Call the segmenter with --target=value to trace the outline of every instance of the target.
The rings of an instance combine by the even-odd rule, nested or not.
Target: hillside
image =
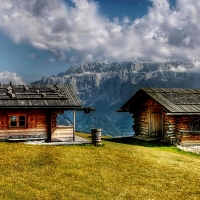
[[[26,199],[33,200],[37,199],[52,200],[57,199],[61,200],[68,199],[80,199],[103,200],[107,199],[111,200],[122,199],[151,199],[158,200],[162,199],[171,200],[177,199],[181,200],[190,199],[200,199],[200,187],[199,183],[200,175],[200,161],[199,156],[184,152],[179,150],[175,147],[164,146],[157,144],[141,142],[133,139],[120,138],[116,139],[104,137],[102,142],[105,146],[101,147],[87,146],[49,146],[31,145],[19,143],[0,143],[1,158],[0,167],[0,199]],[[78,134],[88,138],[89,134]]]
[[[57,76],[45,77],[33,84],[52,84],[56,83],[61,84],[71,84],[78,94],[84,106],[85,105],[97,108],[99,114],[92,114],[93,117],[79,114],[79,118],[78,128],[82,131],[89,132],[91,127],[95,127],[102,128],[104,134],[115,135],[133,134],[132,128],[132,119],[130,114],[124,113],[116,113],[115,110],[119,109],[140,87],[161,87],[192,88],[200,88],[200,77],[198,73],[176,72],[180,69],[189,69],[195,67],[190,63],[171,62],[167,63],[151,63],[129,62],[119,63],[117,62],[109,64],[96,62],[92,63],[86,63],[80,66],[73,66],[65,72],[61,72]],[[112,128],[108,130],[104,125],[104,122],[101,122],[103,118]],[[87,126],[81,121],[89,121],[93,124]],[[69,117],[66,113],[65,118]]]

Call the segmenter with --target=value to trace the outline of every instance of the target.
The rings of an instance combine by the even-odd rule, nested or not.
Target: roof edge
[[[200,115],[200,112],[195,112],[187,113],[189,112],[186,112],[182,113],[167,113],[166,115],[170,116],[183,115]]]

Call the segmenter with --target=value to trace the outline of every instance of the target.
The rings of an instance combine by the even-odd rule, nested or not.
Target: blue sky
[[[100,62],[129,61],[164,62],[174,60],[189,62],[193,62],[198,69],[199,67],[200,37],[199,39],[200,27],[198,20],[200,16],[200,2],[195,0],[133,0],[101,0],[97,1],[81,0],[33,0],[29,1],[25,0],[0,0],[0,82],[8,82],[12,79],[14,83],[30,82],[41,79],[44,76],[56,75],[60,72],[65,71],[72,65],[79,65],[85,62],[102,61]]]

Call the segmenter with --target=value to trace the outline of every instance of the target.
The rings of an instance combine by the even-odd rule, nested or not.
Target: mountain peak
[[[60,72],[57,76],[45,77],[40,81],[34,82],[41,84],[52,84],[56,83],[61,84],[71,84],[74,88],[82,101],[83,105],[90,106],[97,108],[99,114],[109,121],[110,121],[123,132],[129,127],[126,131],[131,132],[132,121],[128,123],[129,118],[124,119],[125,114],[116,114],[114,111],[120,108],[122,104],[126,101],[141,87],[166,87],[170,88],[174,87],[179,88],[200,88],[200,83],[199,74],[193,73],[178,72],[179,69],[188,69],[194,67],[192,63],[186,63],[176,62],[161,63],[137,62],[117,62],[106,64],[108,63],[96,62],[86,63],[80,66],[73,66],[65,72]],[[109,130],[104,127],[107,131]]]

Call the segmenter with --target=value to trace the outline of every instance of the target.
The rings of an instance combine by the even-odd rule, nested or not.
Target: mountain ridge
[[[34,82],[34,84],[52,84],[56,83],[61,84],[71,84],[76,91],[84,106],[91,106],[97,108],[98,114],[107,119],[110,123],[116,127],[115,132],[104,130],[104,134],[114,135],[127,134],[133,133],[132,128],[132,120],[130,115],[113,112],[118,109],[141,87],[161,87],[193,88],[200,88],[200,78],[198,73],[190,73],[186,71],[189,69],[194,68],[194,64],[190,63],[175,62],[159,63],[137,62],[116,62],[109,64],[98,62],[93,62],[91,63],[86,63],[80,66],[71,66],[66,72],[62,72],[55,76],[47,77],[43,77],[42,80]],[[179,68],[183,69],[187,72],[178,72]],[[99,120],[97,116],[95,120]],[[88,127],[87,132],[90,131]]]

